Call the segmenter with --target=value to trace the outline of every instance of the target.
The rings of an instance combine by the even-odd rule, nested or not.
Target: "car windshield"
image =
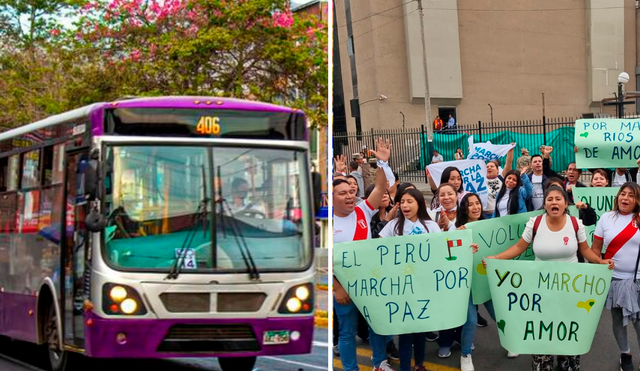
[[[169,271],[174,264],[177,256],[181,256],[180,273],[207,272],[219,270],[248,271],[248,257],[259,271],[276,271],[299,270],[311,263],[311,248],[304,221],[310,213],[307,187],[304,152],[295,150],[245,147],[128,145],[108,147],[106,162],[106,211],[108,222],[105,231],[104,257],[111,266],[117,269],[152,271]]]

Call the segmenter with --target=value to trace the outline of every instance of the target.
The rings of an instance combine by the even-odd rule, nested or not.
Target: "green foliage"
[[[223,96],[271,102],[301,109],[306,113],[313,125],[326,126],[328,87],[327,25],[313,16],[289,13],[286,0],[111,0],[107,2],[59,1],[30,0],[27,8],[17,6],[20,0],[0,0],[0,37],[15,37],[19,32],[2,22],[7,9],[24,14],[35,6],[45,9],[43,4],[49,4],[49,14],[57,14],[71,8],[82,6],[73,29],[64,29],[52,21],[53,17],[43,16],[43,21],[34,23],[33,36],[18,43],[19,47],[0,50],[0,126],[15,126],[56,113],[98,101],[108,101],[127,95],[204,95]]]

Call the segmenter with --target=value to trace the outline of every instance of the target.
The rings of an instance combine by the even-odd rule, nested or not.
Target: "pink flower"
[[[139,50],[134,50],[131,54],[131,58],[133,61],[137,61],[141,58],[140,57],[141,54]]]
[[[275,27],[290,28],[293,24],[294,22],[293,17],[291,12],[275,12],[273,15],[273,22]]]
[[[61,33],[59,29],[53,29],[50,31],[50,35],[54,37],[58,36]]]

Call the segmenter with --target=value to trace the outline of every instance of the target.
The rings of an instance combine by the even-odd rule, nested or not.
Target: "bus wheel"
[[[48,352],[51,369],[53,371],[63,371],[68,370],[67,366],[68,360],[68,352],[60,349],[59,342],[61,335],[57,325],[57,317],[54,306],[51,304],[46,323],[46,335]]]
[[[256,357],[230,357],[228,358],[218,358],[219,363],[223,371],[252,371],[256,361]]]

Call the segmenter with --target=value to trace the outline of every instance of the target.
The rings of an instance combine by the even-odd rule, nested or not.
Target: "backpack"
[[[542,218],[543,215],[538,215],[535,220],[534,222],[532,238],[532,244],[538,229],[538,228],[541,222]],[[576,239],[578,242],[578,237],[577,233],[579,228],[577,218],[573,216],[570,216],[571,221],[575,232],[576,234]],[[584,262],[584,259],[581,254],[579,250],[578,249],[577,254],[579,262]]]

